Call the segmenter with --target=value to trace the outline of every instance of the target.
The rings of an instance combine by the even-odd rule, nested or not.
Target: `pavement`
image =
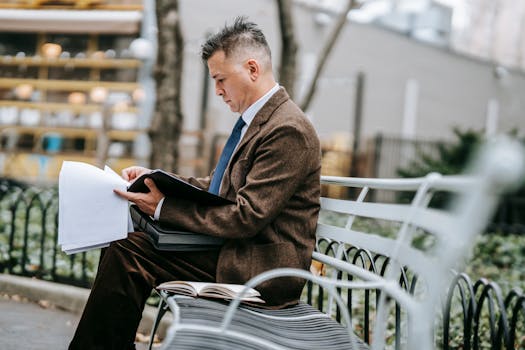
[[[72,337],[89,293],[88,289],[75,287],[31,278],[0,274],[0,350],[7,350],[15,349],[30,350],[66,349]],[[147,305],[138,331],[136,344],[137,350],[147,350],[147,344],[151,327],[157,309]],[[169,314],[162,321],[157,333],[162,340],[169,325]],[[155,349],[159,347],[161,343],[157,343]]]
[[[3,295],[0,299],[0,348],[5,350],[18,349],[34,350],[55,349],[66,349],[69,342],[73,336],[78,319],[78,315],[69,312],[38,304],[16,296],[9,296]]]

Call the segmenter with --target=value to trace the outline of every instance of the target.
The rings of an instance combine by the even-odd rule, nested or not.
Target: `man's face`
[[[238,60],[234,58],[226,58],[223,51],[217,51],[209,58],[207,62],[211,77],[215,82],[215,91],[217,95],[222,97],[224,102],[229,106],[232,112],[242,113],[255,101],[251,101],[252,80],[250,76],[250,71],[248,67]]]

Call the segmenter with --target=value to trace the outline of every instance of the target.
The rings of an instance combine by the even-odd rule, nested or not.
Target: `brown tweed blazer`
[[[264,271],[279,267],[309,268],[315,241],[315,232],[319,209],[320,185],[320,144],[315,130],[302,112],[291,100],[285,90],[281,87],[260,110],[249,127],[224,174],[220,195],[237,202],[233,205],[221,206],[206,206],[174,198],[166,198],[161,211],[160,221],[191,231],[222,237],[227,239],[219,254],[216,273],[217,282],[230,283],[243,283],[252,277]],[[295,303],[300,296],[305,281],[295,278],[278,278],[257,286],[268,306],[282,306]],[[191,183],[205,189],[209,187],[210,177],[202,179],[188,178]]]

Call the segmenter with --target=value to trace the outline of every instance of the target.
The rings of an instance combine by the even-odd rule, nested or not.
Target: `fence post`
[[[359,176],[357,163],[358,161],[358,156],[360,149],[361,129],[362,111],[364,90],[365,76],[363,72],[359,72],[357,76],[356,89],[354,102],[353,139],[352,155],[351,164],[351,169],[350,173],[352,177]]]

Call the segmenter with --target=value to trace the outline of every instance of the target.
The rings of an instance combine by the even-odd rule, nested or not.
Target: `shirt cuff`
[[[163,203],[165,199],[165,197],[162,197],[158,203],[153,216],[154,220],[158,221],[159,220],[162,207]]]

